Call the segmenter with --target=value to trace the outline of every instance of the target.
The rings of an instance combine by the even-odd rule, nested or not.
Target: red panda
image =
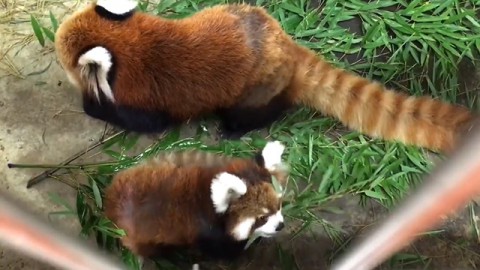
[[[99,0],[76,12],[63,22],[56,33],[55,46],[59,61],[73,84],[83,92],[83,109],[89,115],[128,130],[140,132],[159,132],[170,126],[207,115],[217,115],[221,119],[223,135],[234,138],[272,123],[294,106],[304,105],[313,108],[327,116],[335,117],[347,127],[373,137],[423,147],[438,152],[449,152],[455,145],[458,136],[469,127],[473,114],[467,107],[442,102],[429,97],[409,96],[386,88],[381,84],[333,66],[313,51],[296,43],[263,8],[241,4],[219,5],[205,9],[185,19],[167,19],[137,11],[134,0]]]
[[[288,167],[280,160],[285,148],[279,141],[270,142],[253,158],[236,158],[197,151],[175,152],[153,158],[117,173],[105,192],[105,215],[118,227],[124,230],[127,235],[120,239],[123,245],[141,258],[154,258],[177,248],[194,249],[211,258],[220,259],[234,259],[240,255],[251,236],[272,237],[284,228],[284,218],[282,212],[282,200],[283,192],[288,176]],[[275,188],[272,182],[273,175],[282,189]]]

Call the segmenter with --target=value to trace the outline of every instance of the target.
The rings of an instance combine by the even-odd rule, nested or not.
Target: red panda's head
[[[113,79],[117,77],[115,74],[116,67],[114,53],[119,43],[123,43],[119,33],[126,33],[131,34],[126,25],[129,18],[133,16],[137,9],[137,0],[95,0],[90,3],[87,3],[65,19],[59,26],[55,34],[55,50],[60,64],[64,70],[70,83],[76,88],[94,96],[98,101],[102,93],[110,102],[115,102],[112,86]]]
[[[226,218],[226,224],[228,233],[235,239],[239,241],[245,240],[254,235],[262,237],[272,237],[284,227],[284,219],[281,211],[282,207],[283,186],[285,185],[288,175],[286,166],[281,161],[281,157],[285,147],[280,142],[276,141],[267,143],[267,144],[260,154],[256,156],[255,160],[247,165],[232,166],[229,170],[220,173],[213,179],[211,187],[211,197],[215,210],[219,214],[225,214]],[[272,180],[272,175],[280,185],[280,189],[275,187]]]

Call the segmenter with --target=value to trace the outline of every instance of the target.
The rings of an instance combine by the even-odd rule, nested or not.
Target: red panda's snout
[[[256,217],[247,217],[238,221],[238,223],[234,224],[232,228],[230,233],[236,240],[241,241],[245,240],[252,236],[257,236],[267,238],[273,237],[278,233],[285,227],[283,215],[280,208],[276,213],[270,214],[266,214],[262,216]]]
[[[267,219],[264,225],[263,225],[259,227],[254,230],[253,234],[258,235],[262,237],[269,237],[273,236],[283,229],[285,225],[284,224],[284,218],[280,208],[276,213],[272,214],[265,219]]]
[[[284,218],[282,212],[282,196],[276,191],[271,183],[264,182],[250,187],[248,192],[237,201],[231,205],[228,211],[229,219],[228,221],[230,234],[237,240],[241,241],[247,239],[253,235],[261,237],[270,237],[274,236],[284,228]]]

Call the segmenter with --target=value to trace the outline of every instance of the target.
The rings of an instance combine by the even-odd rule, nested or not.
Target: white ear
[[[274,170],[278,166],[282,165],[281,157],[285,148],[285,146],[278,141],[273,141],[275,142],[268,142],[262,151],[262,156],[264,160],[265,168],[270,171]]]
[[[136,0],[98,0],[95,4],[104,8],[104,9],[113,14],[120,15],[126,14],[127,13],[133,10],[137,7],[138,4]]]
[[[98,101],[100,101],[99,90],[103,92],[108,99],[113,103],[115,102],[115,98],[110,85],[107,80],[108,73],[112,66],[112,56],[108,50],[101,46],[97,46],[89,50],[79,57],[78,63],[82,68],[81,72],[84,77],[87,81],[90,89],[92,89],[96,96]],[[89,64],[94,64],[100,68],[92,70],[89,66]],[[95,76],[89,76],[93,74]]]
[[[212,181],[211,186],[211,198],[214,206],[217,213],[223,213],[227,210],[229,205],[231,201],[238,198],[243,195],[247,192],[247,187],[244,181],[238,177],[226,172],[218,174]]]

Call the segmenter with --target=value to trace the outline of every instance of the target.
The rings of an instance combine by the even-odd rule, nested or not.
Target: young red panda
[[[451,151],[459,135],[468,127],[473,115],[466,107],[442,102],[428,97],[413,97],[387,89],[380,84],[333,66],[310,50],[297,44],[263,8],[242,4],[220,5],[205,9],[185,19],[167,19],[136,11],[136,0],[99,0],[76,12],[61,24],[56,34],[55,44],[58,57],[72,83],[82,90],[84,111],[89,115],[129,130],[140,132],[158,132],[169,126],[210,114],[216,114],[222,119],[223,133],[229,137],[237,137],[249,131],[266,126],[283,115],[290,108],[297,105],[306,105],[339,120],[346,126],[372,137],[401,142],[441,152]]]
[[[276,190],[271,182],[274,175],[281,186],[285,186],[288,176],[288,169],[280,160],[285,148],[279,141],[268,142],[261,152],[251,159],[229,157],[193,151],[171,153],[148,160],[140,164],[122,171],[115,175],[105,194],[105,214],[118,227],[125,230],[126,234],[121,240],[124,246],[143,259],[159,256],[173,248],[193,248],[212,258],[221,259],[233,259],[241,254],[250,236],[271,237],[284,228],[284,219],[282,213],[282,190]]]

